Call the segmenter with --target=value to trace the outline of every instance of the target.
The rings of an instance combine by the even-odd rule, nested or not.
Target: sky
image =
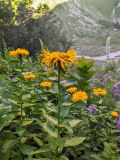
[[[53,9],[57,4],[63,3],[69,1],[67,0],[35,0],[35,1],[32,6],[34,8],[38,8],[36,7],[40,4],[38,3],[49,4],[47,5],[51,8],[49,9]]]

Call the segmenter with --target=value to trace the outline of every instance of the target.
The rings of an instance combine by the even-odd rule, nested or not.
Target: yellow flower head
[[[51,52],[47,49],[43,49],[42,52],[43,52],[42,57],[42,62],[45,66],[50,68],[54,67],[58,67],[64,69],[70,65],[70,64],[75,62],[77,53],[76,52],[75,50],[71,49],[69,49],[66,53],[64,52]]]
[[[86,92],[82,91],[78,91],[76,92],[72,95],[72,99],[74,102],[79,101],[86,101],[88,98],[88,94]]]
[[[15,57],[19,55],[24,56],[29,56],[29,54],[30,54],[28,50],[22,48],[18,48],[18,49],[11,51],[8,53],[12,56]]]
[[[93,93],[98,96],[103,96],[107,94],[107,91],[105,89],[97,88],[98,89],[93,89]]]
[[[28,74],[25,74],[24,77],[26,79],[35,79],[36,77],[36,75],[32,73]]]
[[[113,117],[118,117],[118,112],[112,111],[111,114]]]
[[[77,88],[75,87],[71,87],[67,89],[67,92],[73,93],[77,91]]]
[[[40,83],[41,88],[42,87],[46,87],[51,88],[52,86],[52,82],[46,81],[44,81]]]

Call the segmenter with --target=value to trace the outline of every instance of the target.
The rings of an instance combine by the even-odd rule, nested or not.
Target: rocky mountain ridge
[[[70,0],[70,1],[59,5],[53,10],[42,18],[41,23],[43,27],[43,35],[45,34],[47,38],[43,38],[44,43],[52,50],[67,50],[71,45],[77,50],[81,50],[82,52],[86,52],[86,54],[99,54],[104,52],[105,50],[106,41],[107,37],[111,37],[111,49],[114,50],[119,50],[120,44],[120,11],[120,1],[116,0],[96,0],[83,0]]]

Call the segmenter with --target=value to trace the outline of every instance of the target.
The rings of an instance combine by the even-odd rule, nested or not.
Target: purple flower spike
[[[120,129],[120,119],[119,121],[118,119],[117,124],[116,126],[119,131]]]
[[[91,105],[88,107],[91,114],[96,114],[96,107],[92,105]]]
[[[119,90],[118,89],[120,85],[120,84],[117,83],[113,85],[113,89],[115,90]]]
[[[120,121],[120,113],[117,118],[118,121]]]
[[[119,98],[120,96],[120,83],[117,83],[113,85],[114,94],[114,98]]]
[[[120,93],[115,93],[114,96],[115,98],[119,98],[120,97]]]
[[[120,113],[117,118],[117,122],[116,126],[119,131],[120,129]]]

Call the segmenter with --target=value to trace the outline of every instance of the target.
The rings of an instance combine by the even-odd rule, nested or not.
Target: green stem
[[[21,103],[20,107],[21,111],[21,117],[20,124],[20,128],[22,128],[23,115],[23,109],[22,96],[22,81],[21,84],[21,96],[20,100],[21,98]]]
[[[22,57],[23,56],[19,55],[20,65],[21,67],[22,63]]]
[[[60,122],[60,114],[61,110],[60,105],[61,100],[60,89],[60,71],[58,67],[58,117],[57,115],[58,123],[58,139],[60,136],[60,126],[59,128]]]
[[[23,88],[22,79],[20,83],[21,83],[21,88],[20,101],[21,99],[20,106],[20,110],[21,114],[20,121],[20,130],[22,128],[23,116],[23,107],[22,94],[22,90]],[[20,63],[20,67],[21,71],[20,78],[22,78],[22,63]]]

